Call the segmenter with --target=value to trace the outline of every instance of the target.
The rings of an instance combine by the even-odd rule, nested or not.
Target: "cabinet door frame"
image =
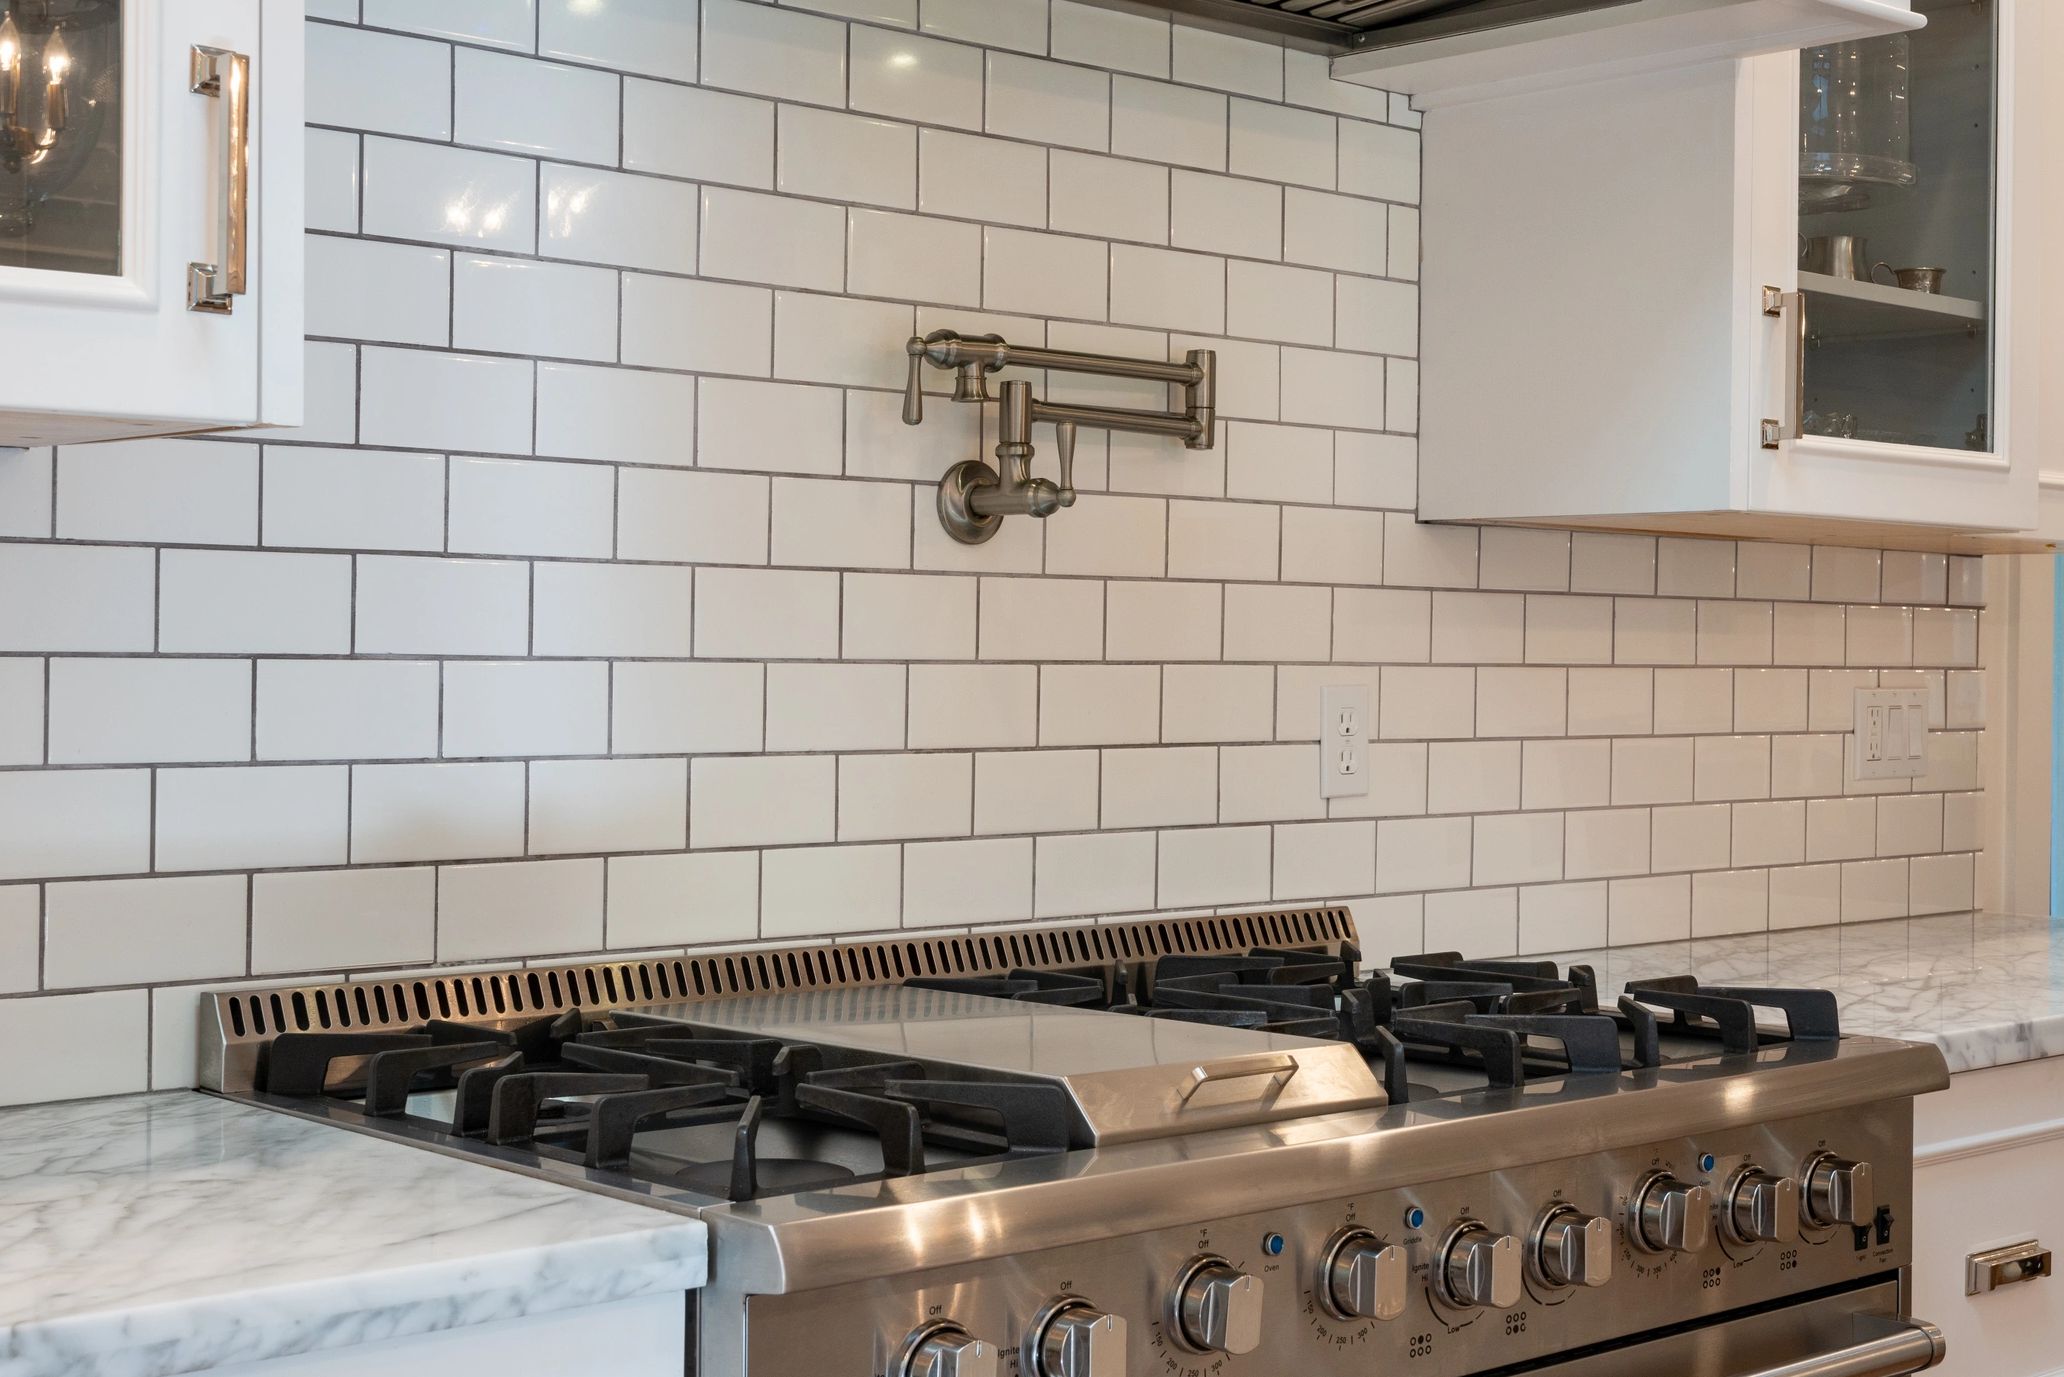
[[[2017,131],[2027,102],[2040,98],[2017,81],[2020,68],[2036,60],[2038,25],[2027,25],[2022,0],[1990,0],[1995,9],[1997,65],[1993,241],[1991,450],[1981,451],[1894,445],[1816,436],[1785,439],[1775,451],[1752,449],[1746,457],[1742,502],[1750,510],[1813,513],[2004,532],[2026,531],[2035,519],[2036,481],[2031,400],[2040,389],[2031,364],[2039,352],[2018,301],[2023,294],[2016,263],[2021,240],[2038,244],[2042,198],[2016,186],[2026,178],[2046,175],[2033,157],[2021,157]],[[1799,52],[1782,52],[1751,60],[1761,68],[1754,79],[1753,280],[1789,292],[1799,291],[1797,191]],[[1762,318],[1754,370],[1757,383],[1751,432],[1762,417],[1788,415],[1792,363],[1791,318]]]

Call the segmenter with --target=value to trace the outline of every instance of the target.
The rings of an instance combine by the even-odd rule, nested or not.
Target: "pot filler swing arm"
[[[902,420],[913,426],[923,422],[922,364],[955,371],[954,401],[980,403],[989,400],[987,375],[1010,366],[1145,380],[1183,388],[1182,411],[1157,411],[1052,402],[1032,397],[1028,381],[1002,381],[995,468],[976,458],[953,464],[941,478],[937,506],[943,528],[960,543],[975,544],[990,539],[1008,514],[1043,518],[1074,504],[1073,467],[1077,430],[1080,426],[1177,438],[1189,449],[1210,449],[1214,441],[1215,397],[1215,351],[1191,349],[1180,363],[1009,344],[999,335],[966,336],[944,329],[907,340],[909,366]],[[1031,476],[1033,425],[1054,423],[1059,457],[1059,483]]]

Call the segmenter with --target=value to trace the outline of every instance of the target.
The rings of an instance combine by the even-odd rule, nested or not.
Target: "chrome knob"
[[[915,1329],[906,1340],[898,1377],[1001,1377],[1000,1355],[994,1345],[973,1336],[957,1324],[941,1322]]]
[[[1125,1377],[1127,1326],[1122,1318],[1100,1312],[1079,1297],[1064,1297],[1049,1308],[1035,1325],[1025,1351],[1022,1369],[1035,1377]]]
[[[1534,1265],[1542,1280],[1554,1287],[1595,1287],[1605,1285],[1612,1276],[1612,1225],[1610,1219],[1585,1215],[1570,1205],[1553,1206],[1542,1218],[1534,1243]]]
[[[1684,1182],[1665,1173],[1655,1173],[1633,1194],[1628,1228],[1635,1245],[1649,1252],[1699,1252],[1705,1247],[1710,1237],[1712,1193],[1704,1186]]]
[[[1799,1216],[1799,1185],[1794,1178],[1775,1176],[1751,1165],[1738,1173],[1730,1183],[1721,1221],[1724,1232],[1730,1240],[1739,1244],[1793,1241],[1797,1236]]]
[[[1871,1222],[1875,1207],[1870,1165],[1840,1158],[1830,1153],[1821,1153],[1809,1160],[1803,1173],[1804,1189],[1802,1196],[1805,1217],[1812,1224],[1828,1227],[1840,1224],[1858,1226]]]
[[[1503,1309],[1518,1303],[1522,1289],[1521,1258],[1517,1241],[1509,1236],[1497,1235],[1479,1221],[1463,1220],[1454,1227],[1441,1250],[1435,1281],[1441,1298],[1453,1307],[1466,1309],[1484,1306]]]
[[[1172,1327],[1178,1340],[1195,1351],[1246,1354],[1258,1346],[1261,1335],[1263,1285],[1259,1279],[1241,1272],[1222,1258],[1207,1256],[1196,1259],[1180,1279],[1171,1297]]]
[[[1328,1310],[1339,1318],[1395,1319],[1405,1310],[1409,1293],[1409,1261],[1403,1246],[1384,1243],[1367,1229],[1348,1229],[1335,1236],[1322,1267],[1318,1291]]]

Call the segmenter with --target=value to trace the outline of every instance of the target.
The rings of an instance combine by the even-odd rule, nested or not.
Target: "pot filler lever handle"
[[[1271,1078],[1271,1093],[1295,1075],[1299,1065],[1293,1056],[1286,1054],[1237,1058],[1192,1066],[1189,1082],[1181,1090],[1179,1098],[1185,1104],[1207,1084],[1265,1076]]]
[[[1860,1316],[1856,1319],[1857,1341],[1849,1346],[1783,1365],[1733,1375],[1737,1377],[1903,1377],[1931,1369],[1941,1362],[1947,1349],[1940,1329],[1922,1320],[1896,1320],[1880,1316]]]

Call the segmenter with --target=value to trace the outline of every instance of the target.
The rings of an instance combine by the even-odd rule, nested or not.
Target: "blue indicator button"
[[[1283,1252],[1285,1245],[1285,1239],[1281,1234],[1272,1232],[1265,1235],[1262,1244],[1263,1251],[1271,1257],[1278,1256]]]
[[[1423,1226],[1425,1219],[1425,1211],[1418,1207],[1410,1207],[1406,1212],[1404,1218],[1407,1228],[1417,1229]]]
[[[1702,1172],[1710,1173],[1716,1165],[1716,1157],[1710,1153],[1704,1153],[1699,1159],[1699,1167]]]

